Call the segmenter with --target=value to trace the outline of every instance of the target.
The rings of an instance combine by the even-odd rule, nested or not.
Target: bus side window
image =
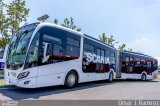
[[[34,38],[30,46],[27,57],[25,68],[30,68],[34,67],[38,65],[38,53],[39,39],[39,35],[41,34],[37,33]]]
[[[111,64],[115,64],[116,63],[115,54],[116,53],[112,52],[111,53],[110,60],[111,58],[110,62]]]
[[[151,62],[149,60],[147,63],[147,68],[151,68]]]
[[[140,67],[140,59],[138,58],[136,58],[135,67]]]
[[[100,68],[101,64],[98,62],[96,64],[96,72],[100,72]],[[97,49],[97,53],[96,51],[97,57],[99,57],[99,59],[100,59],[101,53],[101,49]],[[100,61],[100,60],[99,60],[99,61]]]
[[[152,64],[152,68],[155,70],[157,70],[158,67],[157,62],[158,61],[153,60]]]
[[[94,54],[95,52],[95,46],[85,43],[84,42],[84,47],[83,48],[84,52],[88,52]]]
[[[125,57],[126,66],[129,66],[129,61],[130,63],[129,57]]]
[[[130,66],[134,66],[134,58],[132,56],[130,59]]]
[[[62,56],[63,54],[63,47],[61,45],[55,44],[54,45],[53,50],[53,54],[56,56]]]
[[[71,59],[75,59],[79,58],[80,54],[80,41],[69,37],[67,39],[67,44],[66,51],[67,49],[66,54],[66,56],[70,57]]]

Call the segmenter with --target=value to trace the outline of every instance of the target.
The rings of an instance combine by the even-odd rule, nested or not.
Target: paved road
[[[133,80],[118,80],[111,83],[105,82],[106,81],[101,81],[89,83],[82,84],[78,85],[78,87],[71,89],[65,89],[65,88],[61,86],[57,87],[50,87],[38,89],[24,89],[13,87],[7,87],[12,89],[0,89],[0,100],[25,100],[23,99],[31,100],[35,99],[44,100],[108,100],[135,99],[160,99],[160,80],[148,81],[144,82]]]

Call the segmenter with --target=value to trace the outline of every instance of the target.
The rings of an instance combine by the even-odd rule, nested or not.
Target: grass
[[[6,85],[4,79],[0,79],[0,88],[5,86]]]
[[[6,85],[4,79],[2,78],[0,78],[0,88],[5,86]],[[4,74],[4,70],[0,70],[0,74]]]
[[[160,79],[160,73],[157,78]]]

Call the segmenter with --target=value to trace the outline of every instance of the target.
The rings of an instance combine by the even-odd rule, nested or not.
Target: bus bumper
[[[36,80],[37,78],[35,76],[34,78],[30,78],[22,79],[18,80],[16,86],[23,88],[36,88]]]

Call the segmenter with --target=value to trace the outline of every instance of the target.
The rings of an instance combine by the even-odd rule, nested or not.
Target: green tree
[[[54,24],[58,24],[58,19],[55,18],[54,20]]]
[[[7,7],[7,12],[9,23],[9,29],[11,33],[12,36],[17,30],[18,28],[19,30],[20,24],[26,24],[27,22],[27,18],[29,13],[29,9],[24,6],[26,6],[25,1],[26,0],[15,0],[11,2]]]
[[[122,51],[126,51],[125,50],[126,45],[124,43],[122,44],[118,47],[118,50]]]
[[[99,35],[99,39],[103,42],[108,43],[108,37],[104,34],[106,33],[101,33],[103,34]]]
[[[67,18],[64,19],[64,23],[61,24],[61,26],[69,28],[73,30],[80,31],[81,31],[81,28],[77,27],[74,23],[74,20],[71,16],[69,19]],[[57,22],[58,22],[58,21],[57,20]]]
[[[119,45],[118,50],[121,51],[128,51],[132,52],[133,50],[130,48],[126,49],[126,44],[122,43],[124,44]]]
[[[28,10],[25,6],[25,0],[14,0],[10,3],[7,6],[4,2],[4,0],[0,0],[0,35],[3,35],[0,38],[0,47],[5,48],[6,44],[8,44],[11,37],[11,35],[13,35],[17,30],[20,26],[21,25],[26,24],[27,22],[27,17],[29,13],[29,8]],[[5,13],[7,14],[4,14]]]
[[[103,42],[104,42],[112,46],[113,46],[119,42],[116,42],[116,41],[113,35],[112,35],[109,37],[107,37],[105,33],[101,33],[103,34],[99,35],[99,39]]]
[[[0,47],[4,49],[6,45],[9,41],[8,31],[8,27],[7,27],[6,23],[8,23],[8,18],[6,18],[6,14],[4,14],[4,8],[6,8],[6,5],[5,5],[3,0],[0,0],[0,36],[1,34],[0,39]]]
[[[132,52],[134,50],[132,48],[128,48],[128,50],[126,50]]]
[[[160,70],[160,64],[158,67],[158,70]]]

